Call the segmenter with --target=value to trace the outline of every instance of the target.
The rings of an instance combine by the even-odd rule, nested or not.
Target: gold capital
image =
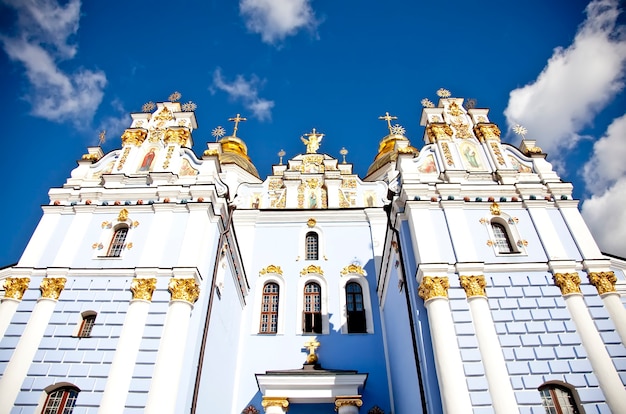
[[[4,284],[5,294],[4,298],[10,298],[18,300],[22,300],[23,295],[27,288],[31,278],[25,277],[19,278],[15,277],[13,278],[8,278],[4,280]]]
[[[431,123],[427,126],[426,131],[431,143],[435,143],[439,140],[448,140],[452,138],[453,132],[451,128],[448,124],[444,123]]]
[[[142,300],[151,301],[153,293],[156,287],[156,278],[135,278],[131,283],[130,288],[133,294],[133,300]]]
[[[424,276],[421,283],[418,291],[418,295],[425,301],[437,297],[442,297],[447,298],[448,294],[447,293],[449,285],[448,277],[438,277]]]
[[[147,130],[136,128],[131,129],[126,129],[124,133],[123,133],[121,137],[123,146],[130,145],[140,146],[145,140],[147,136]]]
[[[561,290],[562,295],[566,295],[576,293],[582,293],[579,286],[581,281],[579,276],[577,272],[573,272],[571,273],[558,273],[554,274],[553,278],[555,283]]]
[[[43,298],[58,300],[61,292],[64,288],[67,279],[64,277],[47,277],[42,280],[40,287],[40,290]]]
[[[172,278],[169,283],[168,289],[171,293],[171,300],[181,300],[186,301],[192,304],[196,302],[199,296],[199,287],[194,278]]]
[[[496,140],[500,140],[501,131],[499,129],[496,124],[479,124],[474,127],[474,132],[481,142],[490,139]]]
[[[484,275],[473,275],[471,276],[460,276],[460,283],[466,292],[468,298],[476,296],[486,296],[485,287],[486,287],[486,283]]]
[[[178,144],[181,146],[185,146],[190,136],[190,131],[186,128],[182,127],[180,128],[169,128],[165,131],[164,142],[170,144]]]
[[[588,276],[590,283],[596,287],[600,295],[611,292],[616,292],[615,286],[617,279],[613,271],[609,271],[607,272],[591,272]]]
[[[350,406],[361,407],[363,403],[360,397],[362,396],[339,396],[335,398],[335,411],[338,411],[340,407],[346,406]]]
[[[285,397],[266,397],[264,396],[261,404],[263,408],[267,409],[267,407],[269,407],[276,406],[286,408],[289,406],[289,402],[287,398]]]

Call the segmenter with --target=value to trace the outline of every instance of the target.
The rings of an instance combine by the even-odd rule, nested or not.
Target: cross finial
[[[386,112],[385,116],[379,116],[378,120],[386,120],[388,125],[389,133],[392,134],[392,131],[391,120],[395,120],[399,119],[395,116],[391,116],[389,113],[390,112]]]
[[[99,134],[99,144],[100,146],[105,142],[106,138],[106,130],[102,130]]]
[[[348,150],[344,147],[342,147],[340,151],[340,153],[343,157],[343,164],[347,163],[346,162],[346,155],[348,154]]]
[[[318,357],[315,352],[318,347],[320,346],[320,342],[319,342],[314,338],[304,344],[304,347],[308,349],[309,353],[306,362],[309,364],[315,363],[318,361]]]
[[[247,118],[241,117],[240,114],[237,114],[236,117],[227,119],[230,121],[232,121],[236,124],[234,124],[234,128],[233,137],[236,137],[236,133],[238,129],[238,126],[239,122],[243,121],[247,121]]]
[[[279,157],[279,165],[282,165],[283,161],[283,158],[286,154],[284,150],[282,148],[277,154]]]

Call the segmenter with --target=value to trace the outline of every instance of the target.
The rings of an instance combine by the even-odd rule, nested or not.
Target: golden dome
[[[258,178],[260,178],[257,170],[247,154],[247,147],[241,139],[235,136],[228,136],[223,138],[219,141],[222,148],[222,152],[219,156],[219,160],[221,164],[236,164],[251,174]]]
[[[380,143],[378,153],[367,171],[367,175],[369,175],[377,170],[382,166],[388,163],[396,160],[399,152],[418,154],[419,152],[417,149],[411,146],[409,141],[403,134],[388,134]],[[403,148],[400,152],[396,145],[398,141],[403,141],[407,143],[407,146]]]

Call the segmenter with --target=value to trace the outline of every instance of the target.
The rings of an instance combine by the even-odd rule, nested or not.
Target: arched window
[[[78,388],[71,386],[63,386],[49,391],[43,407],[42,414],[71,414],[73,411],[79,391]]]
[[[306,235],[306,241],[305,245],[306,251],[306,260],[318,260],[319,255],[318,250],[319,252],[319,245],[318,234],[315,232],[308,232]]]
[[[304,293],[303,322],[303,331],[306,333],[322,333],[321,293],[321,289],[319,284],[314,282],[310,282],[305,285]]]
[[[111,240],[107,256],[112,257],[120,257],[121,253],[125,246],[125,242],[128,232],[128,227],[122,226],[116,229]]]
[[[97,313],[94,311],[86,311],[81,314],[81,318],[80,325],[75,336],[82,338],[90,337],[96,319]]]
[[[498,253],[504,254],[509,253],[515,253],[514,249],[506,229],[504,225],[500,223],[492,221],[491,225],[494,236],[494,243]]]
[[[540,386],[539,391],[541,395],[542,404],[547,414],[582,414],[582,412],[578,395],[574,387],[569,384],[559,381],[550,381]]]
[[[278,325],[279,290],[279,287],[277,283],[270,282],[265,284],[263,290],[261,315],[260,318],[260,333],[272,334],[277,333]]]
[[[363,333],[367,332],[365,310],[364,308],[362,288],[360,284],[355,282],[349,282],[346,286],[345,290],[346,296],[346,307],[348,330],[349,333]]]

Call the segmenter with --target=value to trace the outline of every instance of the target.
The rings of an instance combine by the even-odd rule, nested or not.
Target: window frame
[[[256,335],[265,336],[280,335],[284,334],[285,320],[285,301],[286,303],[285,297],[281,298],[280,295],[284,295],[285,289],[285,282],[282,275],[278,273],[266,273],[264,274],[260,274],[255,286],[253,315],[250,325],[250,335]],[[267,283],[275,283],[278,285],[279,293],[278,306],[277,329],[276,333],[261,333],[260,330],[261,314],[264,288]]]
[[[314,261],[319,260],[320,255],[319,248],[319,234],[314,231],[308,231],[305,236],[305,249],[304,256],[306,261]],[[314,244],[315,244],[314,248],[311,248],[312,243],[311,240],[314,240]],[[315,256],[314,257],[309,256]]]
[[[483,223],[487,231],[489,239],[488,243],[491,247],[495,256],[506,257],[506,256],[527,255],[526,246],[527,242],[522,239],[517,228],[516,224],[518,220],[501,211],[499,215],[488,218],[481,219],[481,223]],[[493,224],[500,226],[503,230],[508,239],[508,243],[511,248],[511,252],[501,252],[498,247],[497,238],[493,228]]]
[[[373,311],[369,285],[367,278],[367,274],[364,270],[363,275],[356,273],[352,273],[342,274],[339,283],[339,294],[341,313],[341,333],[354,335],[363,334],[372,334],[375,332],[374,327]],[[363,299],[363,305],[365,313],[365,332],[349,332],[346,288],[349,283],[356,283],[360,285]]]
[[[126,241],[128,237],[129,231],[129,227],[125,224],[120,224],[114,228],[113,233],[111,237],[107,251],[106,257],[120,258],[122,254],[126,247]],[[121,241],[117,240],[118,236],[121,232],[124,232],[123,240],[122,238]]]
[[[264,335],[272,335],[278,333],[278,323],[280,304],[280,285],[273,281],[268,281],[262,285],[262,294],[260,315],[259,322],[259,329],[258,333]],[[274,307],[270,299],[269,306],[271,309],[265,312],[264,308],[266,304],[265,297],[276,298],[275,311],[273,309]],[[266,314],[269,318],[267,324],[270,329],[263,331],[263,327],[264,323],[263,319]],[[276,292],[266,292],[266,288],[271,285],[276,286]],[[275,316],[276,321],[274,330],[271,329],[272,325],[272,316]]]
[[[546,414],[550,414],[549,406],[546,406],[543,395],[543,391],[548,391],[550,396],[550,401],[552,402],[557,414],[562,414],[564,413],[559,396],[556,394],[555,389],[565,393],[567,396],[572,408],[575,410],[575,414],[585,414],[585,412],[576,389],[573,385],[559,380],[553,380],[542,383],[537,389],[540,393],[542,402],[542,407],[546,410]]]
[[[90,338],[93,331],[93,327],[95,326],[95,321],[97,317],[97,312],[92,310],[88,310],[81,313],[80,317],[73,335],[71,336],[78,338]]]
[[[315,281],[309,281],[304,286],[302,300],[303,298],[303,309],[302,316],[303,314],[302,330],[303,334],[321,334],[323,329],[322,314],[322,288],[320,284]],[[309,287],[313,287],[314,285],[318,291],[308,291]],[[315,310],[307,310],[307,306],[311,306]],[[306,327],[311,324],[311,328],[309,331]],[[311,301],[307,301],[308,297],[313,299]]]
[[[298,295],[296,313],[298,316],[298,322],[295,328],[295,335],[326,335],[330,333],[329,326],[328,293],[328,285],[326,280],[321,274],[315,273],[308,273],[301,276],[299,280],[297,289]],[[304,292],[305,286],[310,282],[316,282],[320,287],[321,323],[322,333],[305,332],[304,319]]]
[[[64,382],[60,383],[54,384],[45,388],[37,408],[35,412],[42,414],[71,414],[76,406],[76,402],[81,391],[78,387],[70,383]],[[48,406],[52,401],[56,393],[61,393],[59,404],[58,406]],[[68,400],[71,404],[68,407]]]
[[[298,241],[298,254],[296,260],[298,261],[313,262],[318,261],[327,260],[325,253],[325,247],[324,234],[322,230],[316,225],[305,225],[301,230]],[[307,235],[311,233],[317,234],[317,250],[318,252],[317,259],[311,260],[307,259]]]

